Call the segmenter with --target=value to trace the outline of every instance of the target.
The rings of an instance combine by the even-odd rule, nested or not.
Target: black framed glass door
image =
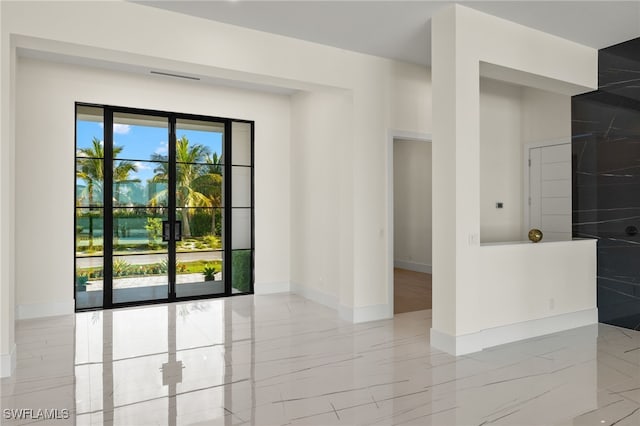
[[[76,164],[75,289],[77,310],[250,293],[253,289],[253,122],[115,107],[76,104]]]

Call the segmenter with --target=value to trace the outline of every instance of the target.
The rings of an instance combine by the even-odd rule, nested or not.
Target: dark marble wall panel
[[[599,90],[572,98],[573,205],[573,237],[598,237],[598,305],[600,321],[629,328],[640,329],[640,38],[599,51]]]

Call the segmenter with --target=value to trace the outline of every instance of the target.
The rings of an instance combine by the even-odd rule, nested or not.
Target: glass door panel
[[[233,122],[231,146],[232,152],[231,179],[231,248],[230,285],[232,293],[253,293],[253,259],[254,255],[253,236],[253,124],[246,122]]]
[[[170,248],[169,238],[163,234],[163,223],[168,223],[169,217],[167,184],[169,180],[169,160],[168,156],[169,118],[127,113],[113,113],[112,215],[112,295],[114,304],[163,299],[169,299]]]
[[[104,224],[104,197],[103,193],[104,181],[104,109],[86,106],[76,106],[76,131],[75,172],[76,176],[75,191],[75,269],[74,280],[76,307],[80,309],[101,307],[104,302],[103,298],[104,292],[103,274],[104,260],[103,236]]]
[[[120,303],[147,300],[164,299],[168,297],[169,286],[168,267],[169,263],[168,248],[168,242],[163,241],[162,230],[163,222],[168,220],[167,210],[160,208],[135,208],[114,210],[113,217],[113,265],[112,269],[113,285],[113,303]]]
[[[225,288],[223,278],[223,259],[224,255],[223,251],[201,251],[197,252],[185,252],[177,254],[176,277],[176,297],[188,297],[212,294],[221,294],[225,293]]]
[[[223,219],[224,177],[223,151],[224,141],[224,123],[195,120],[179,119],[176,122],[176,185],[175,189],[176,209],[176,220],[180,222],[182,234],[176,243],[177,256],[176,271],[176,298],[185,297],[224,294],[225,290],[223,272],[224,256],[223,237],[224,223]]]

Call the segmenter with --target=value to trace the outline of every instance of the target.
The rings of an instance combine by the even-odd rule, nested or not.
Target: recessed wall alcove
[[[529,229],[534,228],[541,229],[544,235],[542,242],[571,240],[571,96],[488,78],[480,78],[480,244],[526,242]]]

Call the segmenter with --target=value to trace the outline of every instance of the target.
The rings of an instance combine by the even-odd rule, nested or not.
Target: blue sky
[[[155,165],[140,160],[150,160],[153,153],[164,155],[168,155],[168,132],[167,128],[120,124],[115,123],[114,128],[114,145],[123,147],[117,158],[134,160],[138,169],[136,173],[132,174],[130,178],[139,179],[144,184],[147,180],[152,178]],[[209,148],[210,153],[216,152],[220,158],[222,151],[222,133],[191,130],[181,130],[178,126],[177,133],[177,138],[184,136],[188,138],[191,144],[202,144]],[[91,121],[77,121],[77,149],[90,147],[93,137],[103,141],[103,130],[102,123]]]

